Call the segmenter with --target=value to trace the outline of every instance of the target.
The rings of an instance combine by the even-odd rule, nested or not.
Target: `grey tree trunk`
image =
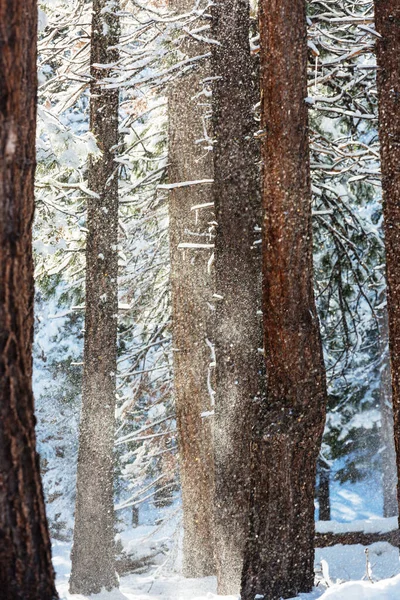
[[[213,5],[213,37],[218,43],[213,45],[213,76],[215,80],[213,88],[214,154],[214,197],[217,227],[215,243],[216,315],[215,347],[216,351],[216,393],[214,431],[216,481],[215,502],[215,528],[218,594],[236,594],[239,590],[248,515],[249,493],[249,458],[250,434],[253,423],[253,402],[261,395],[263,386],[263,359],[259,350],[262,346],[262,319],[257,314],[261,306],[261,270],[260,245],[254,244],[260,236],[261,208],[258,144],[254,137],[257,125],[254,119],[253,109],[258,93],[257,66],[250,55],[249,34],[249,4],[247,0],[223,0]]]
[[[201,577],[215,574],[213,528],[214,472],[212,434],[212,417],[201,415],[212,411],[212,401],[208,384],[208,377],[211,359],[210,346],[212,313],[209,306],[212,301],[213,276],[207,266],[212,250],[208,248],[197,249],[179,248],[180,244],[191,243],[212,244],[212,239],[207,235],[213,216],[213,210],[210,206],[192,210],[194,206],[209,204],[212,200],[212,189],[210,183],[171,189],[169,200],[172,318],[175,399],[180,460],[180,473],[182,488],[184,535],[183,546],[183,571],[187,577]],[[212,155],[198,140],[204,138],[203,120],[210,111],[204,94],[196,97],[203,90],[203,80],[209,75],[210,69],[209,63],[201,62],[194,70],[178,79],[171,85],[168,98],[169,112],[169,183],[213,179]],[[187,38],[180,49],[188,56],[203,54],[204,48],[192,38]],[[191,0],[170,0],[170,7],[179,13],[189,12],[193,7]]]
[[[36,69],[37,43],[37,4],[35,0],[0,0],[0,597],[6,600],[53,600],[57,598],[51,556],[51,550],[36,446],[34,404],[32,389],[32,356],[34,288],[32,250],[32,224],[34,212],[34,194],[37,80]]]
[[[381,413],[381,436],[382,450],[381,454],[382,466],[383,511],[383,517],[392,517],[398,515],[396,454],[394,440],[393,413],[391,378],[391,372],[389,350],[389,329],[387,308],[386,307],[378,313],[378,321],[380,341],[381,357],[380,407]]]
[[[91,74],[90,125],[102,154],[100,158],[91,160],[89,167],[89,188],[99,196],[88,200],[88,228],[86,252],[86,299],[82,409],[80,427],[75,521],[70,588],[71,593],[92,594],[99,593],[102,588],[111,589],[119,584],[115,572],[113,491],[114,469],[113,455],[115,415],[118,291],[118,258],[117,254],[118,234],[118,175],[115,154],[118,141],[118,118],[119,90],[105,88],[101,81],[110,75],[111,68],[95,68],[95,64],[114,64],[118,59],[118,51],[114,48],[119,39],[119,20],[116,14],[103,10],[110,5],[109,0],[94,0],[93,5],[91,44]],[[118,11],[118,4],[113,2],[113,10]]]
[[[305,0],[271,0],[260,3],[260,24],[262,105],[263,205],[264,209],[263,250],[263,300],[264,338],[267,372],[267,402],[259,402],[251,449],[251,486],[250,531],[245,554],[242,581],[242,600],[253,600],[259,595],[269,600],[289,598],[311,590],[314,582],[314,494],[317,462],[324,427],[327,396],[324,364],[313,287],[313,271],[308,121],[307,106],[307,36]]]
[[[389,323],[389,343],[391,366],[392,394],[394,425],[394,435],[397,459],[397,473],[400,478],[400,263],[399,259],[400,245],[400,129],[400,71],[399,67],[400,39],[399,31],[400,17],[400,6],[397,0],[375,0],[375,19],[376,29],[380,36],[376,43],[378,104],[379,102],[379,131],[381,150],[382,190],[386,257],[387,300]],[[399,485],[397,487],[397,499],[400,504]]]
[[[318,483],[316,496],[319,505],[318,518],[321,521],[329,521],[331,518],[330,491],[330,466],[320,457],[317,464]]]

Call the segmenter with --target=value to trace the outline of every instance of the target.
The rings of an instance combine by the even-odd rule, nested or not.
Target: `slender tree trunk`
[[[264,246],[263,253],[263,304],[265,347],[268,382],[267,402],[260,402],[257,423],[252,441],[250,534],[245,555],[242,583],[242,600],[254,600],[257,594],[269,600],[292,597],[301,592],[309,592],[313,586],[314,538],[314,493],[317,461],[324,427],[327,393],[320,335],[313,288],[313,275],[308,120],[305,99],[307,95],[307,37],[305,0],[263,0],[260,11],[262,106],[262,121],[265,132],[262,149],[263,163]]]
[[[400,4],[395,0],[375,0],[375,14],[376,30],[381,36],[377,41],[376,49],[378,70],[377,75],[379,110],[379,130],[381,150],[382,189],[386,256],[387,300],[389,323],[389,341],[391,368],[394,435],[397,459],[397,473],[400,478],[400,264],[399,259],[400,243],[400,80],[399,58],[400,48]],[[397,487],[397,500],[400,504],[399,486]]]
[[[324,460],[320,458],[317,463],[318,481],[317,494],[317,498],[319,506],[318,519],[321,521],[329,521],[331,518],[330,493],[330,466]]]
[[[216,480],[215,506],[215,524],[218,594],[233,594],[239,591],[248,514],[249,490],[249,441],[253,418],[253,401],[260,395],[263,381],[263,358],[259,351],[262,346],[262,333],[261,318],[256,315],[261,306],[261,271],[260,246],[254,243],[260,235],[261,207],[258,145],[254,137],[256,126],[253,113],[258,82],[254,74],[256,67],[250,55],[249,34],[249,5],[247,0],[223,0],[213,5],[213,37],[218,43],[213,45],[213,76],[215,80],[213,91],[215,144],[214,149],[214,196],[217,226],[215,245],[216,303],[215,347],[216,351],[216,395],[214,435]]]
[[[212,249],[180,248],[180,243],[211,244],[213,239],[206,235],[213,219],[213,210],[209,206],[193,211],[192,207],[212,203],[212,189],[210,183],[171,189],[169,200],[172,312],[175,399],[180,459],[180,473],[182,489],[184,532],[183,549],[183,571],[187,577],[201,577],[214,574],[213,510],[214,478],[211,417],[201,415],[211,411],[212,405],[208,381],[211,358],[209,343],[211,336],[211,310],[213,278],[208,269]],[[203,121],[210,111],[205,96],[200,94],[203,88],[203,81],[209,74],[209,64],[202,62],[192,71],[174,82],[169,92],[169,180],[171,184],[188,181],[211,180],[213,175],[212,156],[198,140],[204,138]],[[201,55],[204,50],[193,38],[187,38],[181,49],[187,56]],[[179,13],[189,12],[194,6],[191,0],[172,0],[169,6]]]
[[[383,511],[383,517],[392,517],[398,515],[397,492],[397,481],[396,454],[394,442],[393,414],[390,361],[388,344],[389,342],[389,329],[387,307],[378,312],[378,323],[380,340],[381,360],[380,404],[381,416],[381,436],[382,450],[381,454],[382,466]],[[385,298],[387,294],[382,294],[382,302]]]
[[[119,38],[119,20],[115,13],[118,9],[117,1],[112,3],[113,14],[105,10],[111,3],[107,0],[94,0],[93,7],[91,42],[91,74],[90,125],[102,154],[100,158],[91,159],[89,169],[89,188],[99,196],[88,200],[88,228],[86,254],[86,298],[82,410],[80,428],[75,522],[70,593],[92,594],[100,592],[102,588],[110,589],[118,585],[115,571],[113,490],[114,468],[113,453],[115,416],[118,291],[117,277],[118,273],[118,175],[115,154],[118,141],[118,120],[119,92],[115,89],[106,89],[101,82],[113,72],[111,68],[96,68],[93,64],[112,65],[118,60],[118,52],[115,48]]]
[[[58,597],[55,588],[50,545],[36,444],[34,408],[32,384],[33,296],[32,223],[34,211],[34,192],[37,77],[36,72],[37,27],[37,5],[35,0],[0,0],[0,597],[9,600],[52,600]]]

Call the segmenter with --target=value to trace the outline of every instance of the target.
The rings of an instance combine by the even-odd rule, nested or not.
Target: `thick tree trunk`
[[[261,393],[263,381],[263,358],[259,351],[262,346],[262,322],[257,313],[261,307],[261,272],[260,245],[254,245],[260,235],[261,207],[258,145],[253,135],[257,128],[253,113],[258,82],[254,74],[256,67],[250,55],[249,36],[249,5],[247,0],[224,0],[213,5],[213,37],[218,43],[213,45],[213,75],[215,82],[213,87],[215,144],[214,149],[214,194],[217,228],[215,244],[216,308],[215,348],[216,352],[216,397],[214,430],[216,482],[215,503],[215,526],[218,594],[233,594],[239,591],[248,514],[249,488],[249,441],[253,418],[253,402]]]
[[[252,444],[252,474],[250,534],[245,555],[242,583],[242,600],[253,600],[259,594],[269,600],[292,597],[301,592],[309,592],[313,586],[314,538],[314,492],[317,460],[324,426],[327,394],[321,343],[313,289],[313,274],[308,125],[308,118],[305,100],[307,93],[307,38],[305,0],[263,0],[260,11],[262,103],[262,122],[265,133],[262,150],[264,172],[263,177],[264,228],[263,269],[263,304],[265,348],[268,382],[267,402],[259,402],[257,423]]]
[[[51,561],[51,550],[36,448],[34,404],[32,389],[33,291],[32,224],[34,209],[34,189],[37,80],[36,69],[37,3],[33,0],[0,0],[0,597],[9,600],[51,600],[57,598]]]
[[[115,48],[119,38],[119,21],[117,16],[105,10],[110,4],[108,0],[94,0],[93,5],[91,44],[91,74],[94,80],[91,85],[90,116],[91,130],[95,136],[102,154],[100,158],[91,160],[89,168],[89,188],[99,196],[88,200],[88,228],[86,254],[86,300],[82,408],[80,428],[75,522],[70,593],[92,594],[100,592],[103,587],[110,589],[118,585],[115,573],[113,487],[114,472],[113,455],[115,415],[118,291],[118,258],[117,254],[118,234],[118,175],[115,154],[118,141],[118,118],[119,90],[105,88],[100,81],[110,76],[111,68],[95,68],[94,64],[113,65],[118,58],[118,52]],[[113,1],[113,10],[117,12],[117,3]]]
[[[383,517],[393,517],[398,514],[397,493],[397,483],[396,454],[394,440],[393,415],[390,360],[388,344],[389,340],[388,319],[388,314],[386,306],[383,310],[379,311],[378,318],[379,334],[380,338],[381,360],[380,404],[381,416],[381,438],[382,450],[381,454],[382,466],[383,511]]]
[[[399,57],[400,53],[400,6],[397,0],[375,0],[375,14],[376,30],[381,36],[377,41],[377,78],[379,109],[379,130],[381,150],[382,189],[386,256],[387,296],[389,323],[389,340],[392,380],[392,393],[395,443],[397,458],[397,473],[400,478],[400,263],[399,259],[400,247],[400,85]],[[397,499],[400,504],[399,485],[397,491]]]
[[[192,210],[194,206],[209,204],[212,200],[212,189],[209,183],[171,189],[169,202],[173,348],[175,399],[180,459],[180,473],[182,488],[184,535],[183,546],[183,573],[189,577],[204,577],[215,573],[213,530],[214,473],[212,438],[212,417],[201,415],[212,411],[212,401],[208,384],[211,355],[209,346],[211,335],[211,310],[213,278],[208,269],[208,264],[212,250],[205,248],[181,248],[179,244],[212,244],[212,239],[207,235],[214,213],[210,206]],[[198,141],[204,137],[203,120],[210,111],[204,94],[197,97],[203,89],[203,81],[209,74],[209,64],[203,62],[192,71],[174,82],[169,92],[169,182],[173,184],[188,181],[211,180],[213,175],[212,156]],[[180,49],[189,56],[200,55],[204,49],[192,38],[188,38]],[[179,13],[189,12],[194,4],[189,0],[172,0],[169,5]]]

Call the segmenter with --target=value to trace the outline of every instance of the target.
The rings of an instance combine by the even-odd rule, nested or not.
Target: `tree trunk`
[[[218,594],[236,594],[239,590],[248,515],[249,489],[249,440],[251,431],[254,399],[261,394],[263,379],[263,358],[259,351],[262,346],[262,333],[261,318],[256,314],[261,307],[261,269],[260,246],[254,243],[260,236],[261,208],[258,144],[254,138],[256,126],[253,112],[258,84],[249,44],[249,5],[247,0],[224,0],[213,5],[213,37],[218,43],[213,45],[213,76],[215,80],[213,89],[214,153],[214,196],[217,226],[215,245],[216,309],[215,347],[216,351],[216,396],[214,430],[216,482],[215,503],[215,527]]]
[[[263,165],[264,246],[263,251],[263,306],[266,364],[267,368],[267,402],[259,402],[257,424],[254,429],[251,457],[251,495],[250,534],[246,549],[242,581],[242,600],[254,600],[257,594],[270,600],[295,596],[300,592],[309,592],[313,586],[314,540],[314,493],[317,461],[324,427],[327,395],[324,365],[313,287],[313,273],[308,121],[305,99],[307,95],[307,35],[305,0],[270,0],[261,2],[260,14],[262,103],[262,123],[265,130],[262,149]]]
[[[118,52],[115,48],[119,38],[119,20],[116,15],[117,3],[113,3],[114,14],[104,10],[110,4],[108,0],[94,0],[93,7],[91,42],[91,74],[90,125],[102,154],[100,158],[91,160],[89,167],[89,188],[99,196],[88,199],[88,228],[86,252],[86,298],[82,410],[80,428],[75,522],[70,593],[92,594],[99,593],[102,588],[110,589],[118,585],[115,573],[113,489],[114,470],[113,455],[115,416],[118,291],[118,258],[117,254],[118,234],[118,173],[115,161],[116,146],[118,142],[118,120],[119,92],[115,89],[106,89],[100,81],[111,75],[112,68],[95,68],[95,64],[114,64],[118,59]]]
[[[393,517],[398,514],[396,456],[394,441],[393,414],[391,380],[391,373],[388,343],[389,339],[387,306],[378,312],[378,324],[380,340],[381,360],[380,404],[381,416],[381,436],[382,450],[381,454],[382,466],[383,513],[383,517]],[[386,295],[382,294],[382,302]]]
[[[203,235],[208,232],[214,213],[210,206],[193,211],[192,206],[208,204],[213,200],[210,182],[172,189],[169,198],[172,318],[175,399],[180,459],[180,474],[182,489],[184,536],[183,545],[183,573],[189,577],[204,577],[215,573],[213,531],[214,478],[211,417],[201,415],[212,411],[212,401],[208,384],[211,356],[209,342],[211,335],[211,310],[213,278],[208,269],[211,249],[180,248],[179,244],[190,243],[212,244],[212,238]],[[205,96],[195,97],[203,90],[202,80],[209,75],[209,64],[202,62],[192,71],[172,83],[169,93],[169,183],[213,179],[212,154],[196,142],[204,137],[203,120],[209,110],[205,105]],[[204,49],[192,38],[188,38],[181,49],[187,56],[201,55]],[[189,0],[172,0],[169,5],[179,13],[189,12],[194,4]]]
[[[58,597],[55,588],[49,536],[36,446],[34,404],[32,389],[33,291],[32,226],[34,207],[34,191],[37,77],[36,72],[37,24],[37,3],[33,0],[0,0],[0,597],[9,600],[52,600]]]
[[[382,189],[386,256],[387,300],[389,323],[389,340],[392,380],[392,392],[394,427],[394,435],[397,458],[397,473],[400,478],[400,263],[399,259],[400,247],[400,80],[399,60],[400,46],[400,4],[395,0],[375,0],[375,14],[376,30],[381,36],[377,41],[376,49],[378,70],[377,79],[379,110],[379,129],[381,152]],[[399,486],[397,487],[397,499],[400,504]]]
[[[319,506],[318,517],[319,521],[329,521],[331,518],[330,493],[330,467],[324,460],[320,458],[317,464],[318,479],[317,498]]]

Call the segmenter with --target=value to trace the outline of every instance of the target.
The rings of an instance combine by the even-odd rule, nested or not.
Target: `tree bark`
[[[388,343],[389,339],[387,306],[377,314],[380,340],[381,360],[380,404],[381,416],[381,436],[382,450],[381,454],[382,466],[383,513],[383,517],[393,517],[398,514],[397,493],[397,483],[396,454],[394,442],[393,414],[390,361]],[[382,301],[387,296],[383,294]]]
[[[270,600],[292,597],[312,589],[314,578],[314,493],[317,461],[324,427],[327,395],[324,364],[313,287],[313,273],[308,121],[305,99],[307,95],[307,34],[305,0],[263,0],[260,9],[262,111],[262,126],[265,131],[262,144],[264,225],[263,232],[263,304],[265,347],[267,374],[267,402],[259,402],[257,424],[254,430],[251,455],[251,494],[250,533],[246,549],[242,581],[242,600],[254,600],[257,594]]]
[[[117,2],[113,3],[113,13],[104,10],[110,5],[109,0],[94,0],[93,7],[91,42],[91,69],[90,126],[102,154],[100,158],[92,158],[89,167],[89,188],[98,195],[88,199],[86,262],[86,297],[82,409],[80,427],[75,521],[70,588],[71,593],[92,594],[99,593],[103,587],[109,590],[118,585],[115,569],[113,491],[114,470],[113,449],[114,445],[118,298],[118,257],[117,253],[118,235],[118,173],[115,155],[118,142],[118,119],[119,93],[117,89],[106,89],[103,81],[112,74],[112,68],[96,68],[95,64],[112,65],[118,60],[119,20],[117,14]]]
[[[400,245],[400,118],[400,72],[398,63],[400,48],[400,6],[396,0],[375,0],[375,17],[376,29],[380,36],[377,41],[376,51],[377,61],[377,80],[379,111],[379,131],[381,150],[382,189],[386,258],[387,300],[389,323],[389,343],[392,379],[392,394],[394,425],[394,435],[397,459],[397,473],[400,478],[400,263],[399,259]],[[400,504],[399,485],[397,487],[397,500]]]
[[[49,536],[36,446],[34,404],[32,389],[33,292],[32,225],[34,210],[34,192],[37,78],[36,73],[37,33],[37,5],[35,0],[0,0],[0,596],[8,600],[52,600],[58,597],[55,588]]]
[[[258,79],[255,75],[256,67],[250,54],[249,33],[249,4],[247,0],[223,0],[213,5],[213,39],[217,41],[213,46],[213,76],[215,80],[213,88],[214,154],[214,183],[213,188],[217,227],[215,243],[216,311],[215,347],[216,353],[216,393],[214,430],[216,482],[215,501],[215,527],[218,594],[236,594],[239,590],[248,515],[249,489],[249,441],[253,418],[254,399],[263,393],[263,358],[259,351],[262,346],[262,322],[257,313],[261,307],[261,269],[260,246],[254,243],[260,237],[261,206],[258,144],[254,137],[256,126],[253,109],[258,93]]]
[[[169,201],[171,278],[172,306],[172,330],[175,400],[180,460],[180,474],[182,490],[184,537],[183,542],[183,573],[189,577],[204,577],[215,573],[213,529],[214,474],[211,416],[202,417],[202,413],[209,413],[213,407],[208,383],[211,358],[210,343],[212,327],[210,305],[212,301],[213,275],[209,272],[208,265],[212,250],[207,248],[195,249],[178,247],[183,243],[195,243],[212,244],[212,239],[207,234],[213,219],[213,209],[209,206],[193,211],[192,206],[212,203],[212,189],[210,183],[171,189]],[[169,91],[169,183],[213,179],[212,155],[198,140],[204,138],[203,124],[209,110],[205,96],[197,96],[203,90],[203,80],[209,75],[210,69],[209,63],[203,62],[192,71],[173,82]],[[184,41],[181,49],[188,57],[202,54],[204,49],[191,37]],[[170,7],[179,13],[189,12],[194,4],[189,0],[170,0]]]

